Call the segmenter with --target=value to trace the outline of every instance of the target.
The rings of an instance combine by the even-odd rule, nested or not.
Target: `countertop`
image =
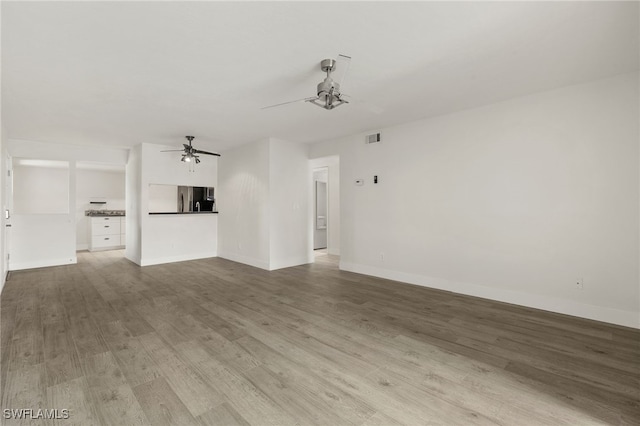
[[[120,217],[125,216],[125,211],[123,210],[86,210],[84,215],[91,217]]]

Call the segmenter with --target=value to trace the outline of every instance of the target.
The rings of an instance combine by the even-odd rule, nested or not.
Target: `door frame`
[[[315,214],[315,185],[313,177],[314,171],[320,169],[327,168],[327,254],[336,256],[340,255],[341,236],[343,227],[341,215],[341,197],[342,175],[340,172],[340,155],[334,154],[309,159],[308,180],[308,226],[307,230],[308,240],[308,262],[311,263],[315,262],[314,242]]]

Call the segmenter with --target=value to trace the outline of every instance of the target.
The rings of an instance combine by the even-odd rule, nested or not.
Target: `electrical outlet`
[[[575,283],[576,289],[581,290],[584,288],[584,282],[582,278],[577,278]]]

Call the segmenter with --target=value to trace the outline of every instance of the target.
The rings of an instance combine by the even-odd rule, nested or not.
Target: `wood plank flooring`
[[[320,256],[315,264],[269,272],[217,258],[140,268],[124,259],[121,251],[79,253],[79,264],[11,273],[1,297],[0,368],[1,409],[69,409],[69,420],[18,420],[1,418],[2,424],[75,425],[458,425],[476,424],[545,425],[640,424],[640,331],[339,271],[334,256]]]

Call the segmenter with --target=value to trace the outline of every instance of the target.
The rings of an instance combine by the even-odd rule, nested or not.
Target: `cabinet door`
[[[94,250],[96,248],[115,247],[120,245],[120,235],[119,234],[115,235],[109,235],[93,236],[92,239],[91,246]]]
[[[92,226],[93,224],[104,223],[119,223],[120,221],[120,217],[118,216],[98,216],[96,217],[92,217],[91,220]]]
[[[111,235],[118,235],[121,233],[120,228],[120,223],[115,221],[110,221],[112,222],[96,223],[92,224],[92,236]]]

